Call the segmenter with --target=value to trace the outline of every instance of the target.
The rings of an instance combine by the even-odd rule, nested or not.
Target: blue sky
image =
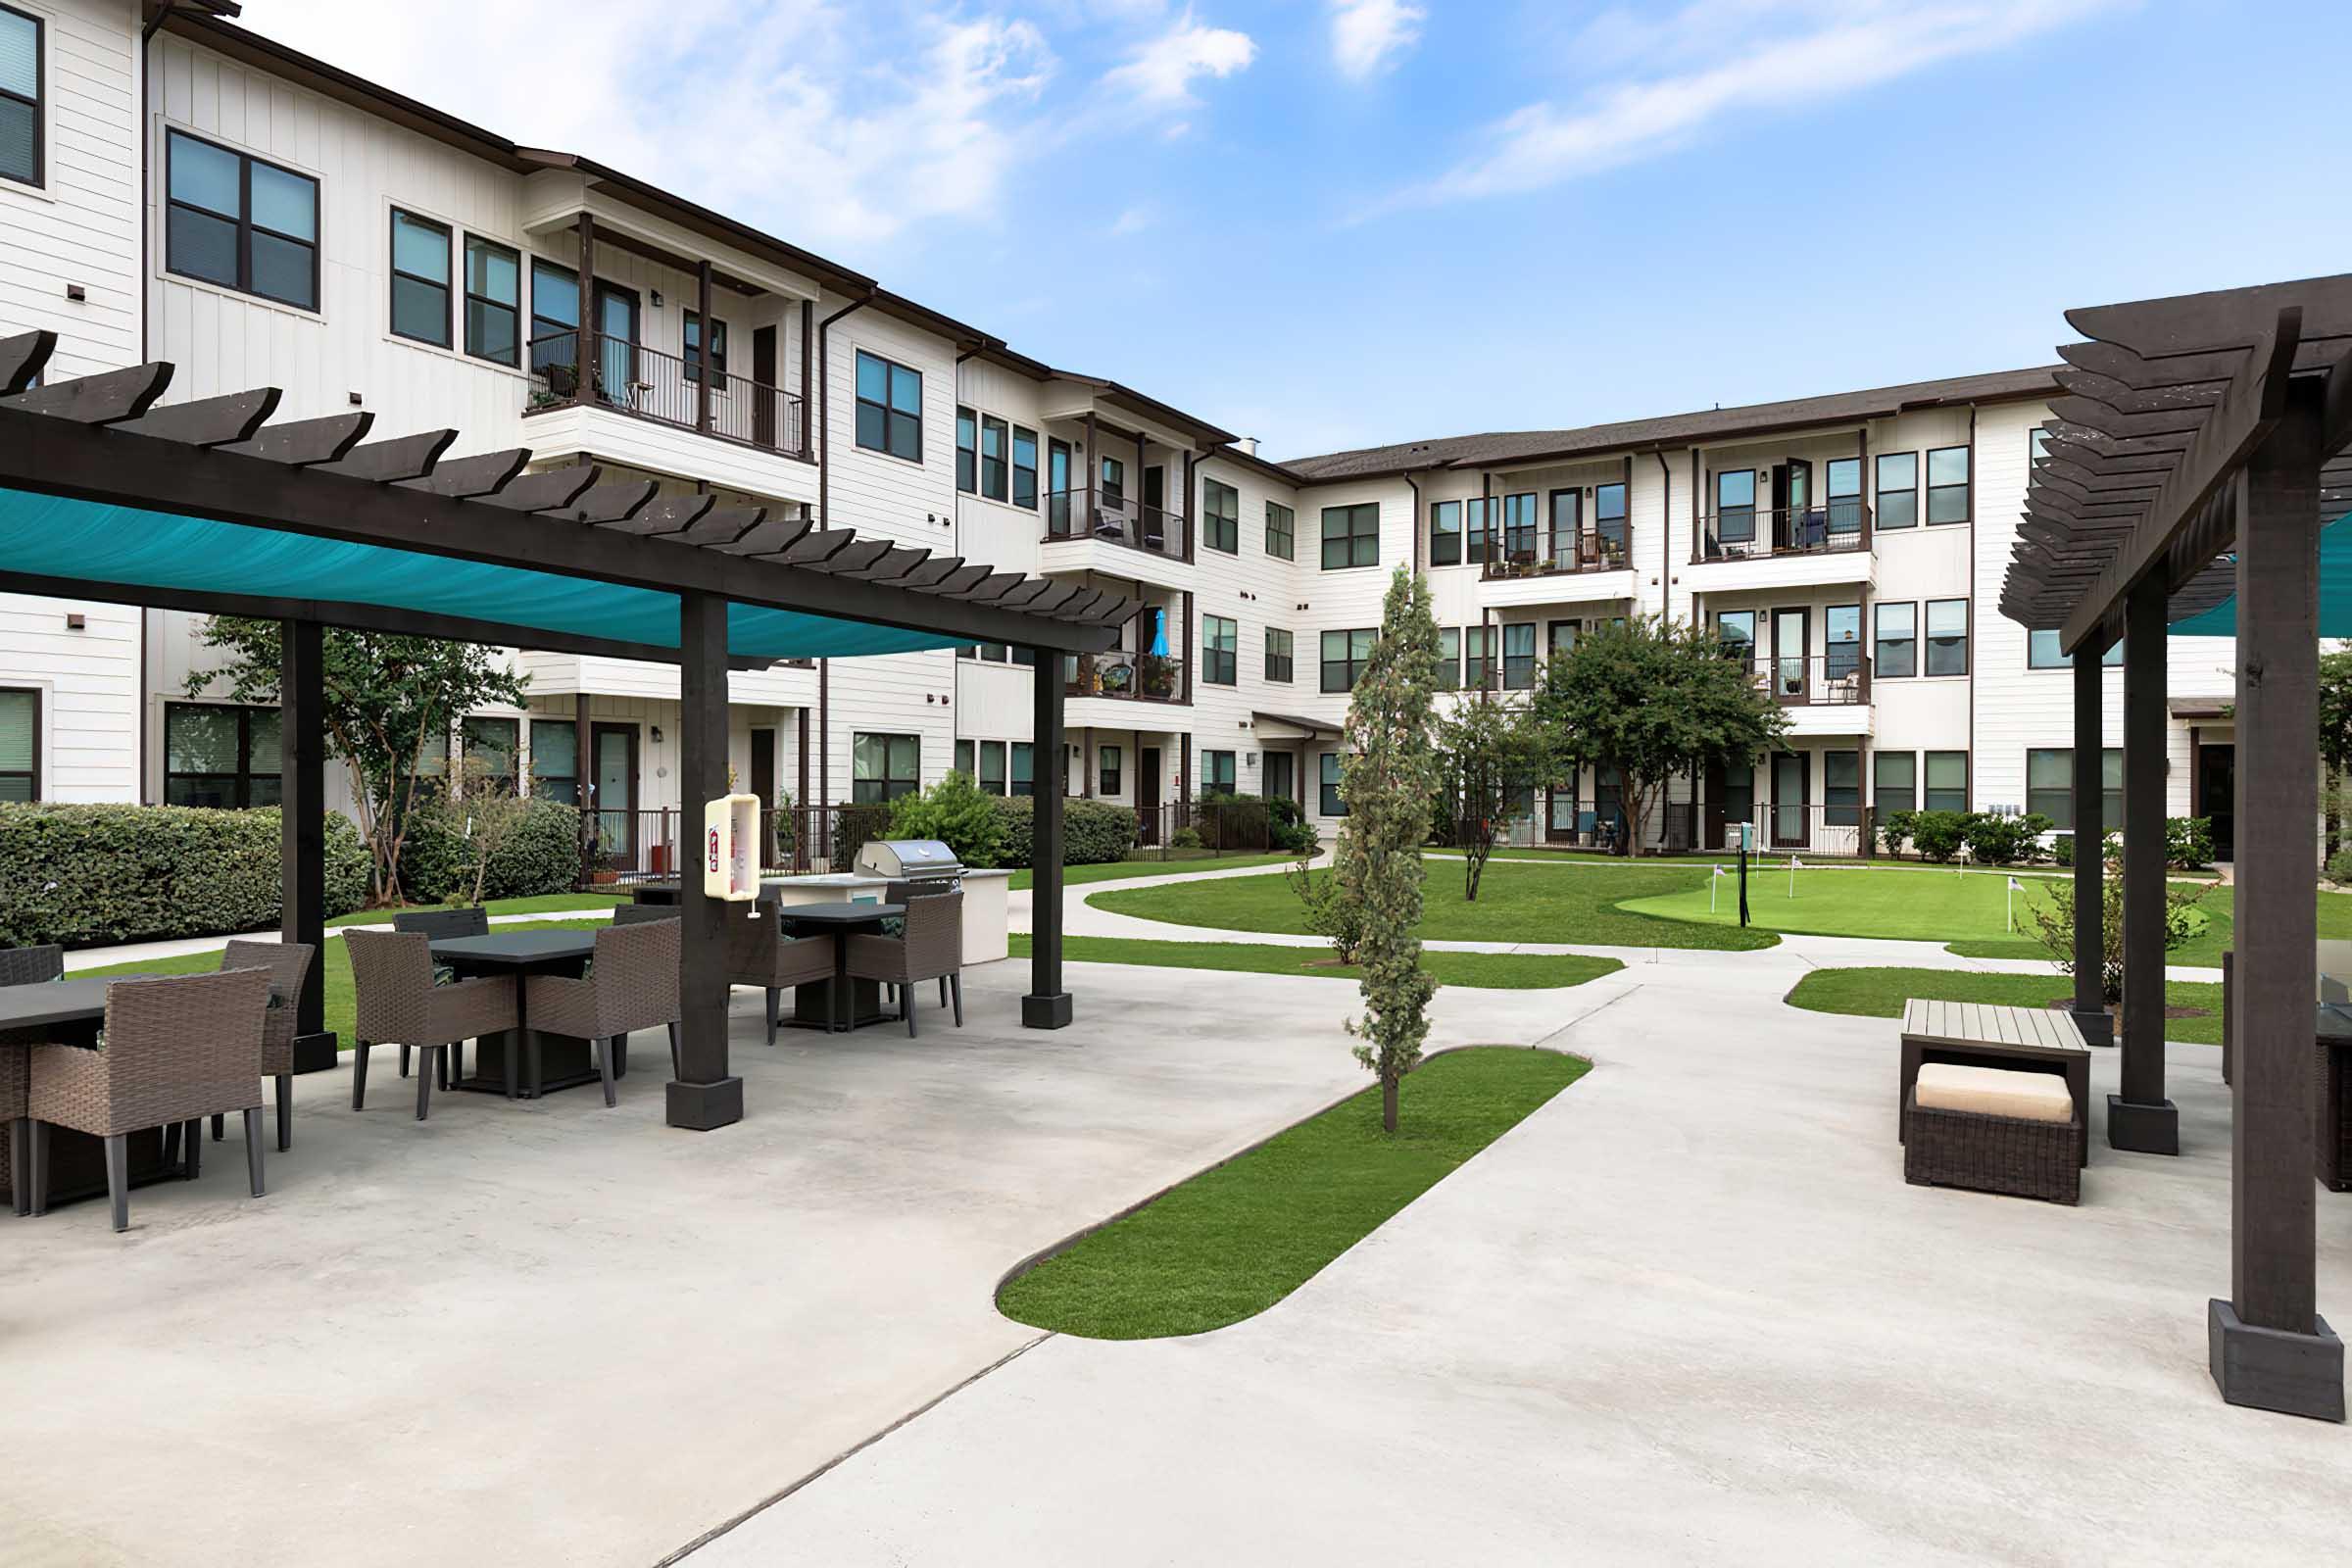
[[[2296,62],[2339,58],[2352,41],[2352,6],[2219,0],[1701,0],[1636,6],[1413,0],[415,0],[397,7],[247,0],[247,24],[517,139],[597,156],[828,255],[1053,364],[1122,380],[1288,454],[1483,429],[1570,425],[2047,362],[2067,306],[2344,270],[2352,262],[2340,103]]]

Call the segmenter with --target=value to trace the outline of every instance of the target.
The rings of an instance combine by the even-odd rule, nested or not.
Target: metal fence
[[[579,333],[565,332],[534,338],[530,346],[531,392],[526,414],[585,402],[688,430],[704,430],[702,386],[708,374],[710,387],[708,431],[712,436],[772,451],[804,451],[803,408],[800,397],[730,371],[707,372],[701,362],[594,331],[587,334],[592,370],[585,380],[578,374]]]
[[[690,821],[677,808],[635,809],[594,809],[584,813],[583,882],[628,884],[679,876],[702,823],[699,808]],[[848,870],[863,843],[885,834],[890,810],[884,806],[820,806],[762,809],[760,814],[760,859],[762,870],[792,874]]]

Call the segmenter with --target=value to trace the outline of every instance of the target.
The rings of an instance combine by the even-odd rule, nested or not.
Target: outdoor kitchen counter
[[[1004,959],[1008,956],[1008,919],[1009,869],[965,869],[959,873],[962,890],[962,962],[968,966]],[[836,873],[761,879],[761,899],[783,906],[843,900],[882,899],[889,880],[856,873]]]

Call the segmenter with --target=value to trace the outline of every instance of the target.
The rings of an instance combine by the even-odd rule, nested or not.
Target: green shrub
[[[1171,836],[1169,842],[1169,848],[1176,850],[1200,850],[1205,847],[1202,835],[1196,829],[1190,826],[1177,829]]]
[[[1899,809],[1887,813],[1881,826],[1880,832],[1886,853],[1891,857],[1900,857],[1906,845],[1912,841],[1919,812],[1908,809]]]
[[[964,865],[980,869],[997,866],[1005,829],[996,808],[996,797],[983,794],[966,774],[952,769],[927,792],[903,796],[893,803],[887,836],[896,839],[932,839],[945,843]]]
[[[1939,863],[1950,863],[1967,841],[1970,813],[1940,810],[1914,812],[1911,823],[1911,840],[1924,858]]]
[[[1064,865],[1122,861],[1136,841],[1139,819],[1131,808],[1089,799],[1064,799]],[[1010,867],[1033,866],[1034,801],[1027,796],[993,800],[1004,826],[1004,838],[999,850],[999,865]]]
[[[2188,868],[2203,868],[2212,861],[2212,834],[2210,817],[2171,817],[2166,822],[2166,857],[2169,864]]]
[[[280,812],[274,808],[240,810],[116,805],[72,806],[0,804],[0,945],[19,946],[56,942],[75,946],[232,933],[275,927],[281,915]],[[325,900],[329,917],[361,907],[368,885],[368,856],[349,817],[326,812]]]
[[[2062,867],[2071,867],[2074,863],[2075,835],[2069,831],[2053,835],[2052,850],[2056,864]]]
[[[1306,820],[1300,803],[1288,798],[1272,797],[1265,801],[1271,848],[1291,853],[1311,854],[1318,846],[1318,836],[1311,823]]]
[[[2352,848],[2346,848],[2339,851],[2327,860],[2326,873],[2328,880],[2340,886],[2352,886]]]
[[[1963,834],[1972,856],[1981,863],[2004,865],[2031,859],[2038,853],[2038,837],[2053,828],[2052,820],[2042,813],[2028,813],[2022,816],[1978,812],[1966,814]]]
[[[579,880],[579,813],[574,807],[553,800],[534,798],[520,804],[521,813],[492,854],[481,891],[485,900],[531,897],[570,891]],[[476,859],[466,834],[464,811],[456,804],[448,810],[419,810],[413,814],[401,857],[402,895],[413,904],[434,904],[456,899],[471,902]]]

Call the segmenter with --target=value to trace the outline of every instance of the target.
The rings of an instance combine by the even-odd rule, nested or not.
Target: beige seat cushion
[[[2064,1123],[2074,1119],[2074,1105],[2064,1078],[2055,1074],[1951,1063],[1923,1063],[1915,1080],[1915,1104],[1923,1107]]]

